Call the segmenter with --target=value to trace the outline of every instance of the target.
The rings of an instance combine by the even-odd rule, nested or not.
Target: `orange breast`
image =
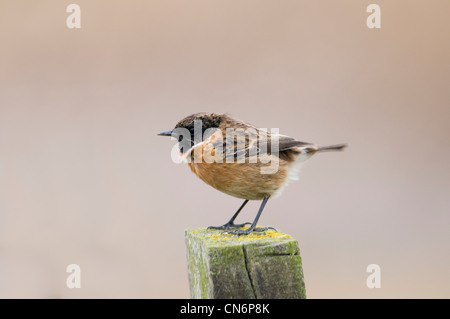
[[[188,163],[191,169],[201,180],[220,191],[239,198],[253,200],[260,200],[268,195],[272,195],[287,181],[287,166],[285,162],[280,163],[277,171],[272,174],[261,174],[261,168],[266,164],[258,163]]]

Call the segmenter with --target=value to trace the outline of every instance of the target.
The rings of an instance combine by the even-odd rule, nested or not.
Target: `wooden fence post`
[[[184,232],[187,251],[188,270],[191,298],[223,299],[236,298],[256,299],[269,298],[306,298],[306,293],[303,274],[302,264],[298,242],[289,235],[271,230],[261,233],[239,236],[225,233],[220,230],[201,229],[188,229]]]

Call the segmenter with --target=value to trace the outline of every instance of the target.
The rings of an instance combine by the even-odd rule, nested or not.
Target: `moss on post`
[[[271,230],[261,233],[252,233],[246,236],[241,236],[226,234],[219,230],[201,229],[187,229],[185,233],[190,289],[192,298],[245,298],[249,299],[258,298],[306,298],[306,294],[300,252],[297,241],[289,235]]]

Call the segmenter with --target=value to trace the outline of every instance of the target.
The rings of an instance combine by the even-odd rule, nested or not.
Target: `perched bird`
[[[226,114],[206,113],[197,113],[188,116],[177,123],[173,130],[165,131],[157,134],[163,136],[171,136],[177,139],[181,157],[187,162],[191,169],[201,180],[220,191],[235,197],[246,200],[227,223],[221,226],[210,226],[209,228],[226,230],[230,233],[241,235],[249,234],[254,231],[264,231],[272,227],[255,228],[269,198],[279,195],[284,187],[289,181],[298,179],[298,171],[299,165],[316,153],[326,151],[340,151],[348,145],[342,144],[320,147],[313,144],[299,141],[291,137],[279,134],[276,129],[270,131],[256,128],[252,125],[236,119]],[[234,224],[234,221],[249,200],[263,200],[258,212],[249,229],[235,229],[251,223]]]

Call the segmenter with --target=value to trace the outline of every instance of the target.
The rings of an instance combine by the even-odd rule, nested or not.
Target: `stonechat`
[[[272,129],[268,131],[236,119],[227,114],[205,113],[198,113],[187,116],[177,123],[174,129],[157,134],[163,136],[171,136],[177,139],[177,154],[187,162],[192,172],[196,174],[201,180],[220,191],[235,197],[245,200],[228,222],[221,226],[210,226],[209,228],[225,230],[230,233],[241,235],[264,231],[272,227],[255,228],[269,198],[278,196],[289,181],[298,179],[298,170],[300,165],[316,153],[327,151],[339,151],[345,148],[347,144],[342,144],[320,147],[314,144],[299,141],[291,137],[279,134],[278,130]],[[236,224],[233,222],[249,200],[263,200],[253,223]],[[238,229],[248,224],[252,224],[248,229]]]

